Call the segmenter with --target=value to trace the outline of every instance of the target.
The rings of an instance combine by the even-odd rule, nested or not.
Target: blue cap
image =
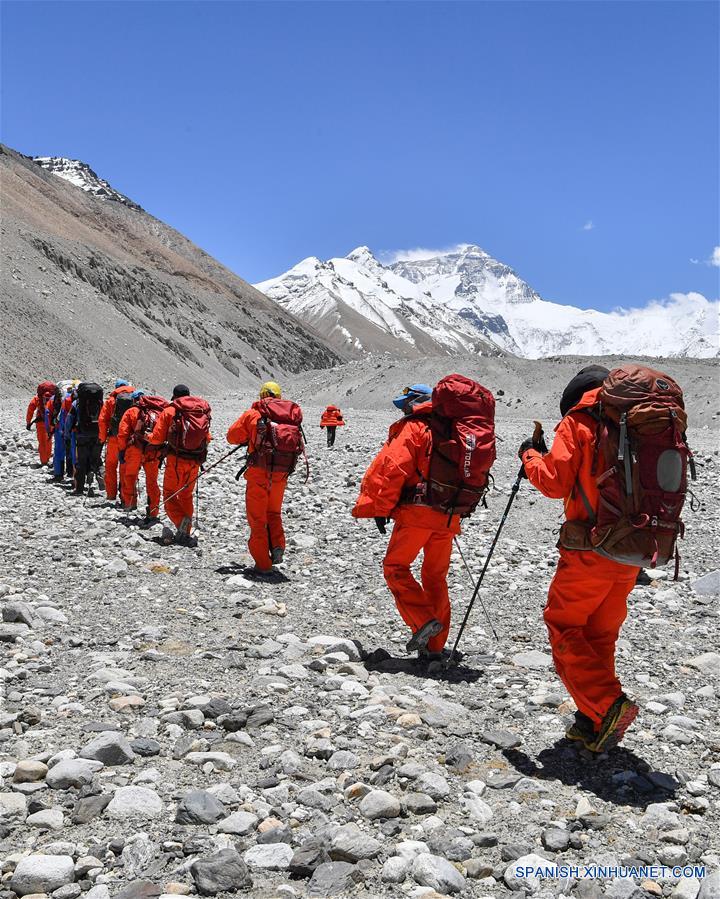
[[[137,399],[145,394],[144,390],[138,389],[131,393],[130,395],[133,400]]]
[[[114,385],[115,389],[116,389],[123,386],[129,386],[129,382],[127,380],[121,379],[116,379]]]
[[[421,399],[428,400],[431,398],[433,388],[425,384],[416,384],[405,388],[401,394],[393,400],[393,404],[401,411],[409,401],[414,402]]]

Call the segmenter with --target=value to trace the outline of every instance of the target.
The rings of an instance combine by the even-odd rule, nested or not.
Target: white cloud
[[[712,254],[709,260],[708,259],[709,264],[716,267],[720,267],[720,246],[715,246]]]
[[[691,264],[696,265],[700,264],[700,260],[696,258],[692,258],[692,256],[689,260],[689,261]]]
[[[581,230],[586,231],[590,231],[594,229],[594,222],[591,220],[587,220],[583,225]]]
[[[469,244],[457,244],[457,245],[436,249],[419,247],[399,250],[390,250],[381,252],[380,255],[386,264],[390,264],[399,261],[419,261],[431,259],[439,256],[452,253],[461,252],[469,247]]]

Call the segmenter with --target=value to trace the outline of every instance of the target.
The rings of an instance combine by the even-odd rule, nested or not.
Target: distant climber
[[[99,438],[99,418],[103,405],[103,392],[100,386],[92,382],[82,382],[75,389],[75,398],[69,411],[65,425],[65,434],[75,436],[76,458],[74,470],[74,494],[79,495],[83,494],[87,485],[89,496],[94,494],[93,479],[100,489],[104,489],[102,470],[102,445]]]
[[[31,399],[26,410],[26,427],[28,431],[35,425],[40,465],[45,466],[50,460],[52,452],[51,439],[46,426],[45,414],[46,404],[55,395],[56,389],[55,383],[51,381],[44,381],[39,383],[36,392]]]
[[[121,484],[121,497],[126,510],[131,511],[137,508],[138,501],[137,490],[138,478],[141,467],[144,472],[147,501],[145,512],[145,524],[150,524],[156,521],[159,515],[160,491],[158,480],[161,451],[155,447],[150,447],[148,442],[161,413],[170,405],[167,400],[159,396],[147,396],[141,391],[136,391],[131,395],[136,403],[123,415],[118,432]]]
[[[126,408],[124,403],[117,407],[117,398],[124,394],[130,395],[135,389],[127,380],[117,379],[112,390],[104,402],[99,421],[99,437],[101,444],[105,444],[105,482],[107,499],[111,502],[117,499],[119,480],[119,452],[117,440],[117,435],[122,414]]]
[[[55,392],[45,405],[45,426],[48,434],[52,440],[52,458],[54,481],[61,482],[67,473],[68,477],[72,476],[72,462],[68,464],[64,431],[65,420],[67,413],[66,403],[72,384],[72,380],[65,380],[57,383]]]
[[[328,405],[322,413],[320,423],[320,428],[325,428],[327,437],[327,446],[330,447],[334,446],[337,427],[343,427],[345,424],[340,408],[334,405]]]

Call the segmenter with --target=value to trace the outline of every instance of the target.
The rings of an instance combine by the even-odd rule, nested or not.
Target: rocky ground
[[[481,592],[500,639],[495,642],[481,608],[476,607],[464,640],[465,661],[455,671],[427,673],[405,656],[406,633],[383,582],[380,564],[387,538],[349,516],[361,476],[393,415],[343,407],[348,421],[332,451],[324,449],[318,407],[306,407],[312,474],[307,485],[298,470],[287,495],[288,558],[276,583],[257,583],[244,577],[246,526],[234,458],[202,479],[198,549],[164,548],[134,521],[96,499],[78,500],[36,467],[35,447],[21,425],[21,404],[8,401],[2,409],[0,504],[5,562],[0,582],[0,779],[0,898],[51,893],[54,899],[143,899],[164,894],[226,895],[240,890],[259,897],[505,895],[711,898],[720,895],[720,667],[717,584],[697,581],[718,567],[718,433],[707,429],[690,434],[699,456],[698,512],[688,512],[680,581],[672,584],[664,571],[634,593],[618,650],[618,666],[627,690],[642,705],[642,715],[619,750],[594,758],[561,739],[572,707],[551,666],[541,612],[553,567],[560,508],[523,485]],[[490,504],[463,529],[462,548],[474,572],[478,572],[516,471],[515,447],[531,426],[529,418],[501,417],[497,431],[503,439]],[[518,868],[539,860],[576,865],[705,865],[707,878],[659,876],[631,879],[527,879]],[[216,440],[210,460],[224,452],[222,435],[240,407],[223,399],[213,403]],[[460,558],[453,560],[450,580],[457,620],[471,592]]]

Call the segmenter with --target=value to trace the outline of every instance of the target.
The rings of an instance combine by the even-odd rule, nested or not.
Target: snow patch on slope
[[[141,210],[139,205],[113,188],[108,182],[101,178],[84,162],[61,157],[33,157],[33,161],[48,172],[69,182],[100,199],[118,202],[130,208]]]

